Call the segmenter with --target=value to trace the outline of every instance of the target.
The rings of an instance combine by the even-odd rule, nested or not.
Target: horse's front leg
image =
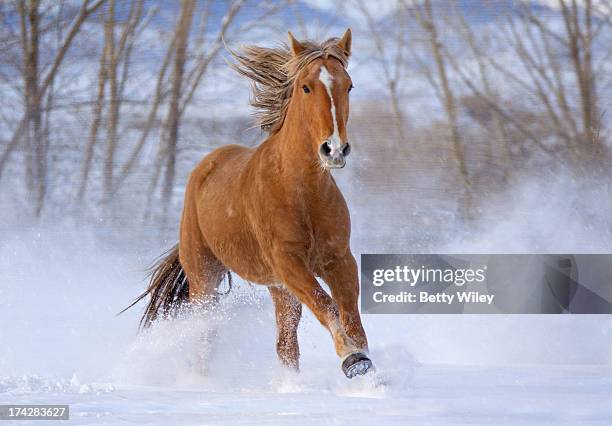
[[[326,270],[321,271],[321,277],[329,285],[333,299],[338,308],[340,321],[344,329],[348,335],[355,343],[361,352],[367,353],[368,349],[368,344],[366,335],[362,323],[358,307],[359,291],[358,271],[356,262],[350,251],[347,255],[332,262],[327,266]]]
[[[299,369],[299,347],[297,333],[297,329],[301,318],[302,310],[302,306],[299,300],[292,294],[282,287],[268,287],[274,303],[277,328],[277,354],[280,361],[284,366],[297,370]]]
[[[287,289],[312,311],[322,325],[327,328],[333,339],[337,355],[343,360],[342,368],[346,376],[351,378],[358,374],[364,374],[371,366],[371,362],[367,357],[346,333],[344,328],[340,321],[336,305],[332,299],[321,287],[314,276],[309,270],[302,259],[297,255],[293,255],[284,250],[276,258],[276,271]]]

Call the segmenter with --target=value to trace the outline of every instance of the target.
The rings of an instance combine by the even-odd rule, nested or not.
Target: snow
[[[264,289],[241,282],[217,309],[189,314],[177,320],[158,323],[145,333],[137,334],[138,309],[115,316],[144,286],[142,268],[157,254],[158,246],[137,250],[99,243],[93,234],[64,228],[6,233],[0,243],[0,403],[41,403],[71,404],[71,424],[354,424],[502,424],[609,425],[611,421],[610,316],[363,316],[377,373],[349,381],[343,376],[329,336],[308,312],[299,328],[303,370],[297,375],[279,368],[274,351],[275,328],[272,306]]]
[[[325,376],[337,376],[338,371],[330,370],[304,373],[297,381],[264,382],[254,387],[220,386],[216,389],[125,385],[110,387],[92,387],[84,391],[82,386],[70,387],[62,391],[50,391],[45,388],[17,395],[9,391],[1,394],[2,403],[70,403],[72,424],[211,424],[290,424],[295,425],[332,424],[370,425],[374,422],[387,425],[423,424],[432,425],[461,424],[501,424],[610,425],[610,391],[609,370],[604,368],[574,367],[489,368],[446,366],[420,366],[414,370],[412,377],[403,384],[392,382],[378,387],[366,379],[359,379],[349,382],[342,378],[325,380]]]

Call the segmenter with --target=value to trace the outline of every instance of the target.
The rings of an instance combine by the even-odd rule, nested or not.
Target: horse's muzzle
[[[346,158],[349,154],[351,149],[349,144],[347,143],[342,144],[339,148],[334,147],[328,139],[320,145],[319,150],[319,155],[323,165],[325,168],[332,169],[343,168],[346,164]]]

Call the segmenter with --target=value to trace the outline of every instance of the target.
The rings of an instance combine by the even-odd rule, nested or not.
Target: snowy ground
[[[422,366],[415,369],[413,377],[403,385],[393,383],[377,388],[368,379],[349,383],[323,377],[338,375],[338,371],[326,368],[315,377],[308,373],[298,379],[276,384],[261,383],[259,387],[218,387],[217,391],[205,388],[151,387],[128,385],[97,385],[83,389],[70,385],[65,389],[20,391],[4,389],[1,397],[3,403],[70,403],[72,424],[289,424],[293,425],[330,424],[370,425],[375,424],[486,425],[610,425],[610,370],[605,368],[571,367],[488,368],[448,366]]]
[[[71,424],[333,424],[498,425],[502,424],[607,425],[612,424],[611,317],[607,316],[365,316],[365,324],[371,344],[371,355],[378,369],[375,375],[350,381],[343,377],[328,335],[308,313],[300,326],[302,373],[296,376],[278,369],[274,351],[274,319],[267,292],[244,284],[217,310],[157,325],[145,335],[136,336],[138,310],[114,316],[143,286],[141,270],[153,256],[153,249],[136,257],[133,251],[94,243],[95,238],[78,239],[63,231],[6,234],[0,244],[0,404],[53,403],[71,405]]]

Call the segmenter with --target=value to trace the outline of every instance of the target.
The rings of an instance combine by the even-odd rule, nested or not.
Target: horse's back
[[[243,169],[252,155],[253,149],[239,145],[231,144],[216,149],[203,158],[192,172],[189,179],[187,191],[192,190],[201,191],[203,186],[208,186],[236,175]],[[221,186],[225,187],[228,182],[221,182]]]

